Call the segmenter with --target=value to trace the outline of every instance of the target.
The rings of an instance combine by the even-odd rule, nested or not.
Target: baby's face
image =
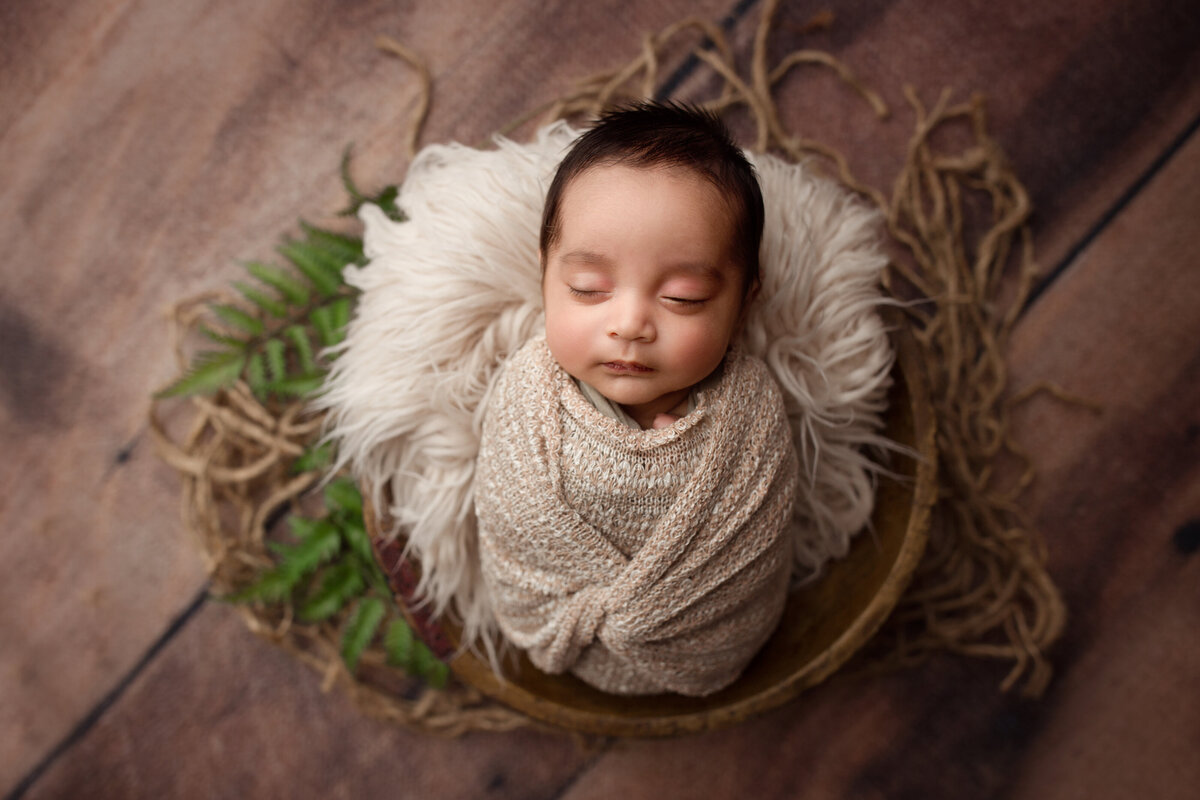
[[[560,206],[558,239],[547,254],[543,288],[548,346],[558,363],[572,376],[593,386],[607,398],[623,406],[639,422],[675,408],[695,385],[719,366],[737,327],[742,301],[741,271],[733,259],[733,227],[728,206],[712,184],[687,170],[610,166],[593,168],[576,177],[566,188]]]

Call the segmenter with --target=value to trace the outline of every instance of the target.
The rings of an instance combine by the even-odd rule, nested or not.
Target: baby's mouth
[[[612,372],[623,374],[642,374],[652,372],[652,368],[636,362],[622,361],[609,361],[602,364],[604,368]]]

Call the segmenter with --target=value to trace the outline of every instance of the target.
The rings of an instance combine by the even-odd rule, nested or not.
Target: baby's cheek
[[[707,320],[691,326],[681,338],[678,358],[680,363],[690,365],[695,372],[701,373],[697,379],[701,379],[718,366],[726,351],[728,344],[728,332],[725,327]]]
[[[547,308],[546,323],[546,337],[549,348],[556,361],[572,376],[577,377],[582,362],[586,360],[587,345],[586,338],[577,318],[568,313],[555,313]]]

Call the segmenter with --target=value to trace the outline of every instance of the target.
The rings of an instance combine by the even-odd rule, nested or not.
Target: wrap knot
[[[586,587],[573,595],[567,600],[563,615],[563,623],[568,627],[571,650],[576,653],[596,641],[611,609],[612,595],[607,586],[594,584]]]

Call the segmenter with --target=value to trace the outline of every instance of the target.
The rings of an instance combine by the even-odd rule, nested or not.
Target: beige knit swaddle
[[[697,409],[667,428],[637,432],[599,414],[552,358],[543,338],[536,338],[511,357],[488,403],[475,484],[483,576],[501,631],[541,669],[554,674],[569,671],[605,691],[632,695],[668,691],[689,695],[706,695],[731,683],[778,625],[793,559],[787,531],[796,490],[798,463],[779,391],[763,363],[735,351],[727,356],[721,381],[699,395]]]

